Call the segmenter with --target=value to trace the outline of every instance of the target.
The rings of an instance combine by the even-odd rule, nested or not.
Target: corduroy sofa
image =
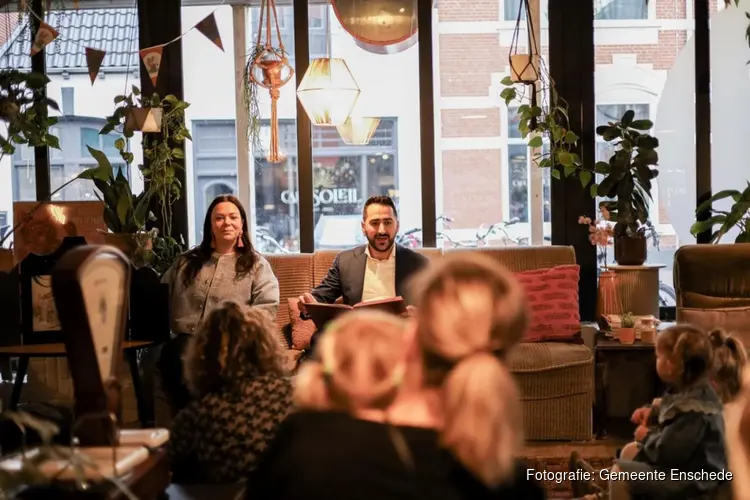
[[[510,366],[522,390],[526,438],[530,440],[587,440],[592,438],[592,410],[594,399],[594,358],[590,348],[582,344],[562,342],[535,342],[522,344],[510,354]],[[319,251],[313,254],[280,254],[266,255],[280,283],[281,299],[276,321],[284,337],[284,342],[288,347],[290,343],[290,318],[288,299],[295,298],[308,291],[323,279],[334,259],[337,251]],[[558,246],[539,247],[490,248],[470,249],[451,249],[444,252],[480,251],[488,255],[515,273],[575,263],[575,255],[572,247]],[[423,249],[419,252],[434,260],[442,257],[443,251],[439,249]]]

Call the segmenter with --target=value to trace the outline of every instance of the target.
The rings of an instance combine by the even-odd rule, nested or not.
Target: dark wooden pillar
[[[181,15],[181,0],[137,0],[139,31],[139,48],[141,49],[169,42],[182,34]],[[140,64],[141,91],[148,96],[155,92],[161,97],[171,94],[184,101],[182,53],[182,42],[178,41],[167,46],[163,49],[159,78],[154,86],[142,62]],[[182,186],[181,196],[173,205],[173,215],[172,236],[178,240],[188,241],[188,223],[186,171],[184,167],[176,170],[176,176]],[[155,205],[153,212],[158,217],[161,212]],[[157,221],[157,227],[161,227],[161,221]],[[155,198],[154,205],[159,202]]]
[[[435,123],[434,96],[433,47],[433,0],[418,0],[418,34],[419,38],[418,47],[419,82],[420,128],[421,184],[422,240],[423,247],[435,247],[437,243],[436,212],[436,200]],[[401,192],[399,196],[414,196],[414,193]]]
[[[45,146],[43,147],[36,147],[34,151],[35,165],[35,173],[36,199],[40,201],[49,197],[51,193],[50,170],[49,149]],[[44,19],[44,0],[33,0],[31,4],[32,10],[37,16],[31,16],[31,27],[30,34],[32,43],[36,36],[40,23],[39,19]],[[31,71],[37,73],[46,74],[46,49],[43,49],[31,58]],[[46,96],[47,88],[41,89],[42,95]]]
[[[695,101],[696,159],[696,207],[711,197],[712,193],[711,122],[711,89],[710,44],[710,21],[709,2],[705,0],[696,0],[694,4],[695,26],[694,36],[695,48]],[[697,243],[710,243],[712,231],[708,230],[697,235]],[[707,220],[710,216],[709,210],[696,214],[698,220]]]
[[[594,49],[594,1],[567,2],[563,0],[549,0],[549,71],[556,84],[559,95],[569,103],[570,127],[581,136],[578,153],[584,164],[593,166],[595,162],[595,110],[594,77],[595,64]],[[564,178],[561,174],[561,179],[553,179],[551,186],[552,243],[556,245],[572,245],[575,249],[577,261],[581,268],[580,283],[580,311],[582,320],[593,320],[595,315],[597,284],[597,271],[596,248],[588,241],[588,228],[577,223],[577,218],[582,215],[595,217],[595,200],[591,198],[588,187],[584,189],[577,177]]]

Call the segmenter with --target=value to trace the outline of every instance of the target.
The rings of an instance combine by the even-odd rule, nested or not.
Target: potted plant
[[[621,265],[641,265],[646,261],[648,232],[649,202],[651,198],[652,180],[658,176],[658,171],[655,167],[658,163],[658,139],[647,134],[654,124],[649,120],[635,120],[634,110],[627,110],[619,121],[613,122],[598,127],[595,132],[616,149],[608,162],[596,162],[595,171],[605,176],[597,188],[597,195],[610,200],[600,202],[600,210],[608,215],[609,219],[616,222],[614,229],[614,249],[616,262]]]
[[[137,195],[133,194],[128,180],[119,170],[116,176],[109,160],[103,152],[87,146],[90,153],[102,170],[108,172],[107,180],[97,178],[93,179],[95,186],[99,192],[95,193],[97,197],[104,205],[104,211],[103,216],[109,232],[105,234],[105,242],[121,250],[133,261],[138,249],[150,249],[151,235],[144,230],[147,222],[155,219],[153,213],[149,211],[150,194],[145,190]]]
[[[632,313],[628,312],[622,315],[621,320],[620,328],[618,331],[618,337],[619,341],[623,344],[629,345],[635,343],[635,322]]]
[[[736,227],[739,231],[734,243],[750,243],[750,182],[747,182],[747,187],[742,191],[732,189],[719,191],[699,205],[696,211],[696,215],[708,212],[709,219],[695,222],[691,227],[690,232],[694,236],[706,231],[712,231],[710,243],[719,243],[724,235]],[[733,201],[732,205],[726,210],[714,208],[715,203],[729,198]],[[715,225],[719,227],[714,230]]]
[[[117,106],[112,116],[107,117],[107,124],[101,129],[100,134],[108,134],[117,128],[122,128],[125,139],[114,143],[124,160],[129,163],[133,161],[133,155],[128,151],[127,143],[134,133],[135,129],[128,126],[128,117],[132,115],[134,109],[139,108],[154,110],[161,109],[161,121],[158,133],[143,134],[143,151],[145,164],[137,166],[142,174],[149,193],[149,197],[156,197],[160,211],[161,233],[165,235],[172,235],[172,205],[180,197],[182,185],[176,175],[177,170],[183,168],[184,155],[183,142],[192,139],[185,123],[185,110],[190,106],[187,102],[180,100],[175,95],[168,95],[162,98],[156,93],[146,97],[133,85],[131,94],[117,96],[114,101]]]

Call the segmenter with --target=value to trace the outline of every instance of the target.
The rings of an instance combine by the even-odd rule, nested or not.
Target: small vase
[[[634,344],[635,340],[635,328],[620,328],[618,331],[618,338],[621,344],[629,345]]]
[[[647,242],[646,238],[641,236],[631,237],[624,235],[619,235],[614,237],[614,243],[615,261],[620,265],[638,266],[643,265],[647,258]]]

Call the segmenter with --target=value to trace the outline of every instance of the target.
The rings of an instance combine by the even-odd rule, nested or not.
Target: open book
[[[398,315],[406,313],[407,309],[403,298],[399,296],[383,299],[373,300],[356,304],[352,306],[341,304],[310,303],[305,305],[308,315],[315,325],[318,330],[322,330],[327,323],[345,312],[355,310],[379,310]]]

